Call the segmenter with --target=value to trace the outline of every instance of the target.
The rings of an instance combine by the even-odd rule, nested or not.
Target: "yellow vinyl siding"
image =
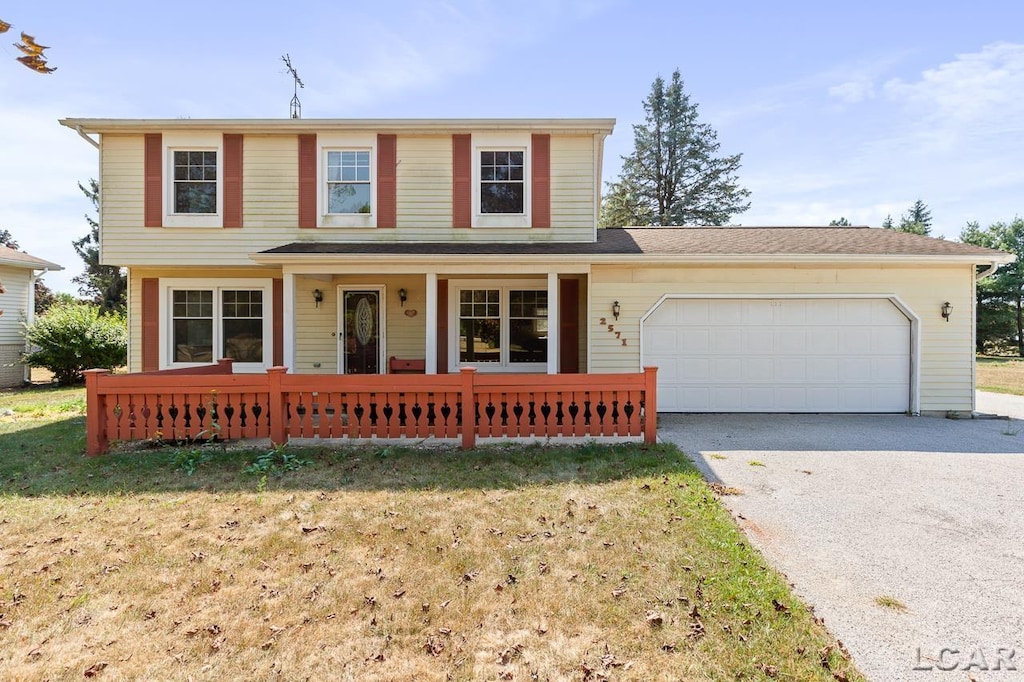
[[[971,281],[975,269],[969,265],[938,267],[880,267],[728,266],[673,267],[647,266],[641,268],[595,265],[592,270],[591,291],[593,308],[588,326],[592,342],[591,372],[634,372],[640,367],[640,318],[651,309],[664,294],[700,294],[733,295],[738,298],[748,295],[825,294],[840,297],[844,294],[877,294],[895,295],[920,318],[920,410],[932,412],[956,411],[969,412],[974,405],[971,367],[973,362]],[[940,307],[947,300],[955,307],[949,323],[940,317]],[[611,305],[616,299],[621,305],[620,320],[612,320]],[[611,333],[600,321],[602,317],[615,328]]]
[[[436,136],[398,136],[397,141],[397,223],[403,239],[436,239],[438,234],[450,235],[452,225],[452,190],[453,184],[451,136]]]
[[[581,228],[591,234],[596,222],[594,188],[595,169],[594,164],[594,141],[592,136],[551,136],[551,215],[553,228]]]
[[[596,220],[594,213],[594,141],[592,136],[551,136],[552,229],[508,228],[452,229],[452,182],[451,135],[399,135],[397,141],[397,229],[352,228],[301,229],[297,227],[298,199],[297,137],[293,135],[245,134],[243,150],[243,228],[144,228],[144,178],[143,135],[104,134],[102,138],[101,173],[102,258],[105,264],[133,266],[175,266],[179,265],[242,266],[251,264],[249,254],[297,241],[476,241],[499,242],[532,241],[591,241]]]

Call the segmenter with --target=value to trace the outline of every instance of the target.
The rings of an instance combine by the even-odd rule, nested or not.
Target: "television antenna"
[[[290,60],[290,55],[286,53],[281,58],[294,81],[293,86],[293,97],[290,102],[290,118],[295,119],[301,118],[301,103],[297,95],[298,88],[304,88],[304,85],[297,72]]]

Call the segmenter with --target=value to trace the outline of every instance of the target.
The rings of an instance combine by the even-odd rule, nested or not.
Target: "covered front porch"
[[[470,367],[482,373],[574,374],[588,371],[586,329],[588,275],[585,268],[510,268],[497,275],[492,268],[475,265],[437,267],[357,264],[350,262],[282,265],[282,364],[298,374],[448,374]]]

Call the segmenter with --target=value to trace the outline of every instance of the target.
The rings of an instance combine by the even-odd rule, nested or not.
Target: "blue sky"
[[[804,2],[659,2],[587,0],[497,2],[382,0],[372,3],[314,2],[69,2],[0,4],[0,18],[15,27],[0,39],[0,221],[30,253],[65,265],[67,271],[46,276],[51,288],[75,292],[70,279],[83,268],[70,243],[88,230],[82,215],[91,208],[75,184],[97,175],[96,150],[56,121],[62,117],[164,118],[287,117],[292,85],[279,58],[288,52],[307,86],[300,93],[304,117],[614,117],[619,122],[606,147],[605,180],[613,179],[632,144],[631,125],[642,120],[642,102],[657,74],[667,78],[677,66],[703,119],[718,131],[722,154],[743,153],[740,181],[752,191],[752,208],[735,219],[743,225],[816,225],[844,215],[855,224],[879,225],[888,213],[896,219],[918,197],[932,207],[935,234],[955,238],[967,220],[1008,220],[1024,212],[1024,6],[1020,1],[862,0],[856,3]],[[46,46],[55,74],[42,77],[17,64],[13,42],[22,29]]]

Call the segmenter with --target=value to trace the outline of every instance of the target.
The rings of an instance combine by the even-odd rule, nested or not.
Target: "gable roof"
[[[254,261],[278,262],[295,258],[317,260],[331,256],[355,255],[370,256],[486,256],[583,257],[598,261],[621,260],[724,261],[825,260],[943,260],[1008,263],[1014,261],[1014,255],[977,246],[879,228],[847,227],[631,227],[598,229],[596,242],[544,242],[504,243],[462,242],[296,242],[253,254]]]
[[[30,269],[63,270],[63,266],[30,255],[24,252],[5,246],[0,245],[0,265],[25,268]]]

